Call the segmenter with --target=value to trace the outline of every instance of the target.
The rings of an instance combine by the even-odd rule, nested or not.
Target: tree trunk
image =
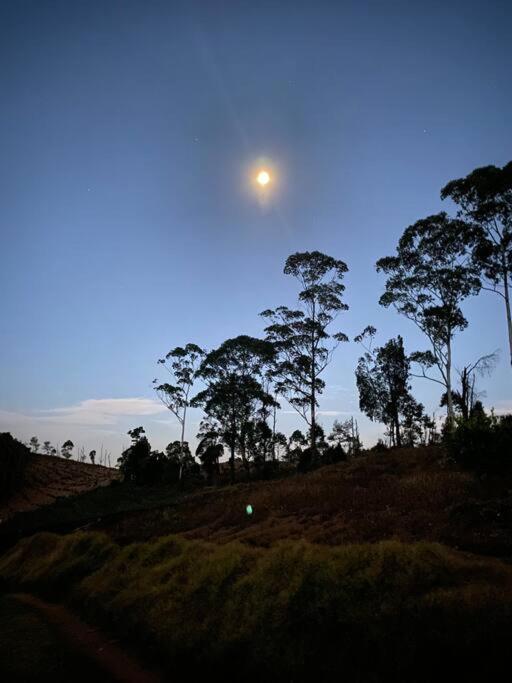
[[[508,280],[508,270],[505,265],[503,274],[504,280],[504,294],[506,311],[507,321],[508,337],[509,341],[510,361],[512,367],[512,321],[510,301],[510,294]]]
[[[451,340],[449,336],[447,344],[446,377],[447,401],[447,426],[449,431],[451,431],[453,427],[454,416],[453,399],[452,393],[451,372],[452,361],[451,354]]]
[[[230,476],[231,484],[235,484],[235,445],[233,442],[230,447]]]
[[[183,450],[185,430],[186,410],[186,406],[184,409],[182,423],[181,422],[182,427],[181,431],[180,448],[180,455],[179,478],[180,483],[182,479],[183,467],[183,456],[184,448]]]
[[[272,435],[272,461],[274,464],[276,457],[276,446],[275,442],[276,426],[276,406],[274,406],[273,409],[273,414]]]
[[[395,411],[393,416],[395,429],[395,441],[397,448],[401,448],[402,444],[401,440],[400,427],[398,413],[398,411]]]
[[[316,379],[315,366],[315,340],[314,329],[313,327],[311,345],[311,377],[312,383],[311,387],[310,410],[311,414],[310,435],[310,442],[312,461],[315,457],[316,453],[316,398],[315,383]],[[313,300],[313,307],[312,318],[314,324],[316,322],[315,315],[315,305]]]
[[[465,421],[469,418],[470,406],[470,392],[469,379],[468,368],[464,367],[461,377],[461,404],[462,416]]]

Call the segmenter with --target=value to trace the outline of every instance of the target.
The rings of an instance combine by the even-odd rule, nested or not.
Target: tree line
[[[69,439],[64,442],[60,448],[57,444],[55,448],[49,440],[44,441],[42,446],[38,437],[33,435],[25,445],[32,453],[37,454],[42,453],[51,456],[59,456],[69,460],[73,455],[73,451],[76,445]],[[77,458],[79,462],[85,462],[87,458],[90,460],[91,464],[100,464],[106,466],[110,466],[110,452],[101,447],[99,458],[96,450],[90,450],[86,457],[85,447],[77,447]]]
[[[225,449],[229,455],[231,478],[235,479],[235,460],[238,455],[245,469],[252,465],[262,468],[278,459],[294,459],[302,470],[362,449],[356,424],[337,422],[327,440],[318,421],[318,399],[325,389],[324,373],[339,345],[350,340],[338,327],[338,317],[349,309],[344,300],[347,263],[317,251],[290,254],[286,261],[283,274],[293,277],[299,286],[294,307],[281,305],[260,313],[266,324],[263,339],[242,335],[228,340],[209,352],[193,342],[173,349],[157,362],[168,375],[167,381],[153,380],[157,396],[178,420],[181,430],[180,440],[168,446],[179,479],[193,460],[185,437],[188,408],[197,406],[205,412],[197,437],[199,441],[196,453],[211,478]],[[497,352],[485,354],[460,370],[455,369],[453,339],[469,325],[461,306],[466,299],[487,290],[503,299],[511,363],[512,365],[512,327],[510,301],[512,278],[512,162],[501,168],[490,166],[476,169],[466,177],[451,181],[441,191],[441,197],[452,199],[458,209],[455,218],[443,212],[423,218],[406,228],[399,240],[394,255],[378,259],[375,269],[387,277],[379,305],[392,308],[415,324],[425,337],[426,348],[406,354],[401,335],[375,348],[376,329],[370,325],[354,339],[364,350],[355,370],[360,410],[370,418],[385,425],[391,446],[413,445],[439,440],[435,422],[411,394],[411,377],[422,377],[441,386],[440,404],[446,406],[445,434],[453,433],[458,415],[465,420],[482,410],[475,386],[477,375],[491,372],[497,360]],[[284,399],[303,419],[305,434],[298,430],[288,438],[276,429],[276,414]],[[121,466],[126,468],[142,433],[135,430],[134,444],[122,455]],[[203,387],[195,394],[194,387],[199,381]]]
[[[356,420],[337,421],[327,437],[318,421],[319,398],[325,389],[325,371],[338,347],[350,340],[340,328],[339,319],[346,310],[344,277],[348,270],[346,262],[318,251],[293,253],[285,261],[284,274],[294,279],[298,285],[295,304],[266,309],[260,314],[265,323],[263,338],[239,335],[208,351],[195,343],[175,347],[157,362],[166,377],[154,380],[155,393],[180,424],[180,439],[169,444],[164,452],[153,451],[141,426],[129,432],[132,442],[118,461],[127,477],[139,481],[166,479],[180,480],[198,469],[186,438],[188,408],[201,408],[204,414],[199,428],[196,454],[211,482],[219,472],[219,461],[227,451],[232,482],[237,458],[246,472],[253,468],[265,474],[283,459],[303,471],[326,462],[333,462],[359,453],[362,447]],[[491,166],[476,169],[466,177],[451,181],[441,189],[441,198],[453,200],[458,210],[454,217],[442,212],[419,220],[404,230],[393,255],[378,259],[375,269],[386,277],[379,303],[412,321],[425,337],[426,347],[407,353],[401,335],[376,346],[377,330],[370,324],[353,339],[363,348],[355,372],[360,410],[372,420],[384,424],[390,446],[425,444],[440,441],[437,423],[412,395],[411,378],[424,378],[440,386],[440,405],[446,407],[445,436],[453,433],[461,419],[466,422],[475,416],[484,419],[476,384],[477,376],[491,373],[497,361],[497,352],[485,353],[461,369],[455,363],[453,341],[469,324],[461,308],[465,300],[486,291],[503,300],[511,365],[512,361],[512,326],[510,302],[512,279],[512,165],[511,161],[502,168]],[[285,400],[302,418],[304,428],[287,436],[277,429],[277,414]],[[62,447],[61,456],[70,458],[75,444],[68,440]],[[39,452],[39,442],[35,436],[29,441],[32,451]],[[56,455],[57,450],[44,441],[43,452]],[[97,451],[90,451],[89,458],[94,464]]]

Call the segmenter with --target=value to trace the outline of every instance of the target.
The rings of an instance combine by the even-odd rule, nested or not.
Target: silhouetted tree
[[[272,458],[274,461],[278,461],[282,459],[286,455],[287,451],[288,441],[284,433],[277,431],[273,430],[273,439]]]
[[[483,376],[491,374],[499,357],[498,351],[483,356],[473,363],[466,365],[460,370],[456,371],[459,377],[459,390],[452,390],[452,398],[455,410],[459,412],[464,420],[469,419],[473,407],[478,398],[478,394],[476,390],[476,379],[477,375]],[[440,405],[444,407],[447,403],[447,393],[445,392],[441,398]]]
[[[452,399],[452,341],[456,332],[465,329],[467,322],[460,308],[461,302],[469,296],[478,293],[481,284],[475,267],[468,258],[468,250],[465,244],[465,236],[469,228],[463,221],[449,218],[444,212],[416,222],[405,230],[399,241],[396,255],[380,259],[376,265],[378,270],[388,275],[385,292],[380,299],[380,304],[386,307],[393,305],[397,311],[413,321],[427,337],[432,348],[428,351],[412,353],[409,358],[419,364],[422,376],[440,384],[446,389],[448,396],[447,409],[448,417],[447,421],[450,426],[454,415]],[[426,374],[434,365],[439,371],[440,379]]]
[[[47,455],[51,455],[52,447],[50,441],[44,441],[43,446],[43,452]]]
[[[291,463],[297,464],[300,460],[302,454],[302,450],[306,447],[308,443],[307,439],[301,431],[297,429],[290,436],[288,440],[288,445],[286,457],[287,461]]]
[[[349,456],[357,456],[361,451],[362,447],[359,436],[357,421],[352,417],[344,421],[335,420],[332,429],[331,433],[328,437],[328,441],[337,446],[346,447],[342,450],[346,451]]]
[[[303,473],[307,472],[323,464],[330,463],[331,459],[329,453],[329,446],[325,438],[325,434],[324,430],[320,424],[316,423],[314,439],[315,447],[314,449],[309,445],[311,441],[311,434],[309,443],[305,448],[300,451],[298,464],[297,465],[297,470]]]
[[[165,457],[163,461],[162,474],[164,480],[170,483],[181,481],[188,476],[198,472],[199,468],[190,450],[188,442],[182,442],[177,440],[168,444],[165,450]]]
[[[127,432],[132,440],[130,447],[125,450],[117,461],[120,469],[126,480],[139,484],[146,483],[147,479],[147,472],[150,467],[150,463],[151,447],[145,433],[144,427],[140,426]]]
[[[286,260],[284,272],[298,279],[302,287],[298,297],[301,308],[292,310],[284,306],[263,311],[261,315],[272,323],[266,328],[267,340],[274,344],[278,355],[276,366],[276,387],[279,394],[285,396],[292,406],[308,424],[311,452],[316,452],[316,410],[318,406],[318,396],[326,386],[321,376],[331,359],[334,351],[340,341],[348,341],[346,335],[340,332],[331,334],[328,330],[338,313],[349,308],[341,299],[345,288],[342,281],[348,269],[345,263],[319,252],[294,253]]]
[[[404,402],[400,424],[403,436],[403,444],[412,447],[421,441],[424,425],[424,406],[409,395],[409,399]]]
[[[89,454],[89,458],[90,458],[92,464],[95,464],[96,452],[95,450],[91,450]]]
[[[274,356],[274,347],[268,342],[248,336],[242,335],[226,341],[219,347],[206,355],[197,374],[206,383],[206,388],[193,399],[192,404],[203,408],[207,416],[216,421],[219,426],[219,434],[223,442],[230,450],[231,478],[234,482],[234,466],[236,449],[240,451],[244,465],[247,467],[246,447],[247,425],[262,404],[273,405],[275,401],[265,390],[262,383],[266,365],[271,362]]]
[[[441,198],[451,198],[460,208],[458,216],[468,219],[475,228],[471,242],[473,259],[478,266],[484,279],[484,289],[495,293],[502,297],[505,306],[511,365],[512,363],[512,320],[510,298],[510,292],[512,285],[512,160],[501,169],[492,165],[478,168],[465,177],[450,181],[441,191]]]
[[[40,444],[39,440],[36,436],[32,436],[29,442],[29,446],[32,452],[37,454],[39,452]]]
[[[219,474],[219,461],[223,454],[224,450],[222,443],[220,441],[220,434],[217,426],[213,420],[206,418],[201,421],[199,430],[197,437],[199,441],[196,450],[196,455],[199,459],[207,477],[208,484],[214,483],[215,479]]]
[[[375,328],[368,326],[354,341],[361,343],[365,349],[365,354],[359,359],[356,371],[356,381],[359,393],[359,407],[372,421],[376,420],[386,425],[389,431],[391,444],[398,447],[402,446],[401,422],[403,421],[408,434],[408,442],[410,443],[412,433],[417,426],[413,418],[419,415],[419,419],[423,414],[423,406],[415,401],[410,392],[410,362],[405,353],[402,336],[391,339],[382,347],[372,348],[373,340],[376,333]]]
[[[62,446],[61,449],[61,453],[62,457],[68,459],[71,457],[74,446],[73,442],[71,440],[67,440]]]
[[[438,439],[436,424],[434,416],[430,417],[428,414],[423,414],[421,421],[421,444],[426,445],[436,443]]]
[[[252,461],[258,470],[264,471],[267,461],[272,460],[273,438],[272,430],[265,420],[261,419],[256,419],[248,422],[246,426],[246,432],[247,450],[250,455]]]
[[[205,351],[195,344],[189,343],[184,348],[177,347],[168,352],[164,359],[159,359],[158,363],[164,367],[171,376],[173,383],[158,383],[157,378],[153,381],[157,395],[165,406],[174,414],[181,426],[180,444],[181,460],[185,459],[184,445],[187,410],[190,404],[190,394],[201,362],[205,355]],[[183,463],[179,468],[179,479],[181,479],[183,468]]]

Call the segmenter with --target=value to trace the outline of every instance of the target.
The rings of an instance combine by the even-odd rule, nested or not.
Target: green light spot
[[[252,515],[253,511],[252,505],[248,504],[246,507],[246,512],[248,515]]]

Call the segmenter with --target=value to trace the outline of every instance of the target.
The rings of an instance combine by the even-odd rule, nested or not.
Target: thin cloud
[[[319,410],[315,412],[317,415],[330,416],[351,415],[354,413],[350,411],[323,410]],[[280,414],[289,415],[298,415],[297,411],[291,410],[282,410]]]
[[[154,415],[165,412],[166,408],[159,402],[154,399],[138,397],[130,398],[87,399],[75,405],[42,411],[33,417],[39,421],[96,426],[116,424],[121,419],[126,417]]]

